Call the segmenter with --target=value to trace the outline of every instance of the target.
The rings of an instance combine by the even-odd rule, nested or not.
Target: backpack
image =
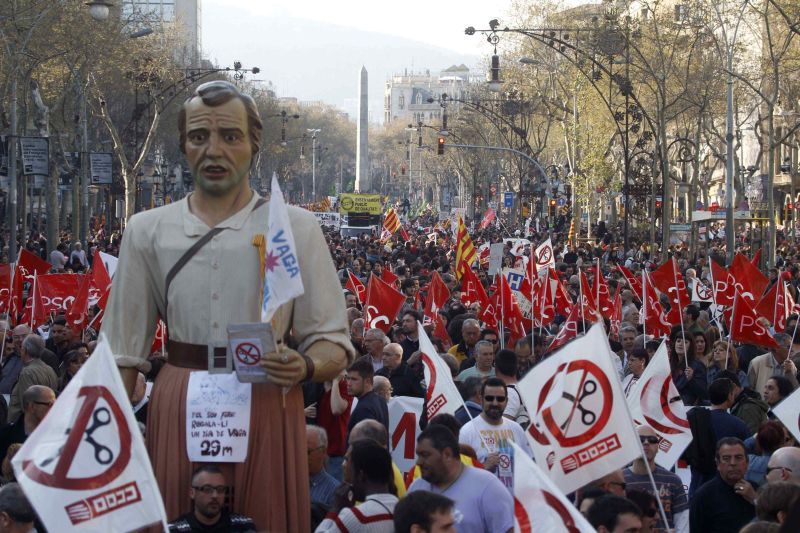
[[[710,410],[701,407],[697,407],[688,411],[687,416],[693,438],[692,441],[681,456],[692,468],[704,474],[713,475],[716,469],[715,457],[716,449],[716,440],[711,422]]]

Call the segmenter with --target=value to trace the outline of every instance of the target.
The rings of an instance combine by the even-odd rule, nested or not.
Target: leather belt
[[[168,363],[175,366],[186,368],[201,370],[209,370],[209,353],[213,349],[214,358],[225,359],[227,355],[227,347],[212,347],[205,345],[186,343],[169,339],[167,347],[168,353]]]

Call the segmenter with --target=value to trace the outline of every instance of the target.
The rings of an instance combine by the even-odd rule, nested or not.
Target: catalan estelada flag
[[[477,253],[462,219],[459,215],[458,222],[456,258],[456,275],[459,280],[465,269],[470,267],[477,257]]]

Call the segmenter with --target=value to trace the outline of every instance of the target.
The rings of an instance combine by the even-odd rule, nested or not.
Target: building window
[[[422,104],[422,96],[419,92],[416,96],[415,104],[420,105]]]
[[[400,110],[404,109],[405,105],[405,99],[404,95],[400,95],[398,101],[398,106]]]

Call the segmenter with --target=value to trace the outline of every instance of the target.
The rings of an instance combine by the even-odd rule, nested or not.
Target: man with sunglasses
[[[225,502],[228,491],[225,477],[220,469],[212,465],[206,465],[196,469],[193,475],[189,495],[193,503],[193,510],[169,524],[169,533],[248,533],[256,531],[253,521],[247,517],[230,513],[225,508]]]
[[[636,490],[648,492],[661,500],[668,522],[668,528],[678,533],[689,532],[689,503],[681,480],[677,475],[657,465],[655,459],[658,452],[660,439],[654,429],[649,426],[643,425],[637,428],[644,455],[633,462],[631,466],[624,470],[624,476],[627,490]],[[658,490],[658,494],[653,494],[653,488],[649,478],[647,469],[648,465]],[[666,528],[659,513],[656,528],[662,530]]]
[[[481,393],[483,412],[462,427],[459,436],[459,442],[470,446],[476,451],[479,461],[484,465],[486,469],[494,473],[498,478],[509,490],[513,492],[513,449],[510,443],[513,442],[519,446],[532,458],[533,454],[526,439],[524,431],[518,423],[503,416],[508,400],[507,386],[501,379],[492,377],[483,382]]]

